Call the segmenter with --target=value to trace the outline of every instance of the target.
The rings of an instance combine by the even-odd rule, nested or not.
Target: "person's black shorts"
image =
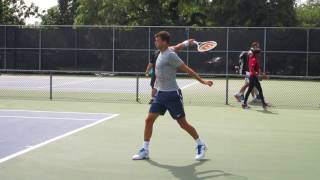
[[[155,84],[156,78],[153,74],[151,77],[150,85],[153,89]]]
[[[158,91],[156,95],[155,99],[151,105],[149,112],[154,113],[159,113],[160,115],[164,115],[167,110],[168,110],[170,114],[173,119],[177,119],[185,117],[185,113],[183,105],[183,99],[182,95],[181,90],[176,90],[178,91]]]

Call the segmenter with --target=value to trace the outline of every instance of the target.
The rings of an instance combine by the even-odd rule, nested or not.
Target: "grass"
[[[51,180],[66,179],[71,180],[104,179],[117,179],[121,180],[134,179],[170,180],[225,179],[243,180],[247,179],[258,180],[311,180],[320,178],[319,166],[320,168],[319,143],[320,139],[319,122],[320,113],[319,109],[311,109],[284,108],[272,108],[268,111],[262,111],[260,107],[254,107],[249,110],[243,110],[239,107],[225,106],[186,106],[187,118],[198,130],[202,138],[210,145],[206,161],[194,162],[194,141],[184,132],[180,130],[176,122],[172,120],[168,114],[158,119],[151,144],[151,161],[131,161],[131,156],[141,147],[144,119],[148,110],[148,104],[137,104],[90,102],[34,100],[12,100],[1,99],[0,104],[0,109],[22,109],[56,111],[96,112],[119,113],[118,117],[25,154],[0,165],[0,179],[7,180],[23,180],[27,179],[38,180]],[[189,87],[184,92],[187,100]],[[214,88],[211,92],[224,92]],[[198,84],[191,87],[198,90]],[[265,93],[271,98],[267,88]],[[317,94],[309,93],[311,98]],[[223,98],[216,102],[223,103]],[[202,98],[207,99],[211,94]],[[231,103],[238,106],[235,102]]]

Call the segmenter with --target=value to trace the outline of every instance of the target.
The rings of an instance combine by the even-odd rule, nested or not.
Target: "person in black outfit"
[[[248,108],[247,101],[250,94],[254,87],[257,88],[258,91],[260,96],[263,108],[266,109],[268,106],[269,105],[265,102],[262,88],[258,78],[260,75],[260,68],[258,60],[258,55],[261,51],[259,44],[260,43],[255,42],[253,44],[252,42],[251,51],[252,53],[249,54],[249,60],[248,64],[249,72],[249,87],[246,93],[244,101],[242,105],[243,108]]]

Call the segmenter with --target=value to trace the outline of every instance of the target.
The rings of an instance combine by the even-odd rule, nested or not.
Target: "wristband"
[[[186,39],[183,43],[185,47],[188,47],[189,45],[189,41],[187,40]]]

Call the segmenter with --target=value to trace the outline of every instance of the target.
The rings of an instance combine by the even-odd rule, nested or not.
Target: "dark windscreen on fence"
[[[154,42],[154,34],[163,30],[168,31],[171,35],[171,45],[175,45],[182,42],[187,39],[193,38],[199,41],[215,40],[219,45],[210,52],[204,53],[198,53],[196,46],[185,48],[178,53],[182,60],[192,68],[201,73],[224,74],[228,73],[230,74],[237,73],[234,68],[238,63],[240,52],[250,48],[250,44],[255,41],[259,42],[262,50],[260,58],[261,69],[266,72],[276,75],[289,75],[296,76],[305,75],[320,76],[320,67],[319,58],[320,50],[318,43],[320,40],[320,29],[290,28],[236,28],[172,27],[135,27],[79,26],[0,26],[0,53],[1,69],[56,70],[97,71],[126,72],[144,72],[150,58],[155,49]]]

